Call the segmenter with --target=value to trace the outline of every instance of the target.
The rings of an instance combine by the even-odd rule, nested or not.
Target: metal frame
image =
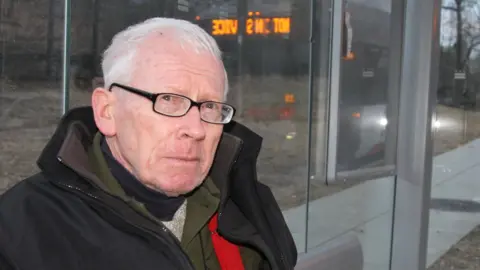
[[[433,148],[432,135],[432,118],[436,101],[436,92],[438,80],[440,6],[442,0],[405,0],[405,7],[402,64],[400,91],[399,117],[397,157],[397,175],[395,186],[395,192],[393,216],[390,270],[414,270],[425,269],[426,265],[429,214],[432,168],[432,152]]]
[[[311,161],[312,155],[313,124],[313,110],[314,88],[314,77],[315,69],[314,50],[317,33],[316,32],[316,0],[310,0],[310,26],[309,49],[309,76],[308,99],[308,133],[307,137],[308,142],[307,147],[307,162],[306,195],[306,201],[307,201],[305,209],[306,213],[305,230],[305,234],[308,235],[309,227],[309,223],[308,219],[309,215],[309,209],[311,177],[313,169]],[[304,248],[305,252],[308,250],[308,238],[306,235]]]
[[[387,134],[385,142],[386,146],[386,152],[385,165],[368,168],[361,168],[357,170],[337,172],[337,161],[338,127],[339,99],[341,83],[341,54],[343,15],[345,4],[344,0],[333,0],[332,32],[331,65],[328,114],[328,137],[326,167],[326,180],[327,184],[332,184],[340,180],[345,180],[370,179],[374,178],[391,176],[395,174],[395,169],[391,167],[395,165],[395,157],[397,142],[397,128],[399,81],[400,77],[401,41],[401,28],[398,30],[398,24],[403,18],[396,16],[391,18],[391,33],[395,33],[390,40],[389,71],[389,80],[387,114],[387,118],[389,122],[387,129]],[[400,1],[391,0],[395,3]],[[392,2],[392,6],[396,5]]]
[[[62,74],[63,72],[62,81],[62,94],[63,92],[62,101],[62,115],[66,113],[69,109],[70,93],[69,85],[70,79],[70,48],[71,28],[70,30],[71,24],[71,0],[64,0],[64,28],[63,51],[63,56],[62,69],[63,67]]]
[[[318,54],[316,56],[318,75],[316,86],[317,92],[315,105],[322,109],[317,110],[317,119],[315,136],[315,154],[313,162],[315,163],[315,170],[311,176],[318,180],[326,181],[326,176],[328,137],[328,119],[329,115],[328,111],[330,63],[330,45],[331,39],[332,9],[333,1],[329,0],[318,0],[317,9],[320,13],[317,17],[317,34],[316,41],[318,48]]]
[[[331,38],[332,36],[331,44],[330,67],[331,71],[330,76],[329,102],[328,129],[327,160],[327,164],[326,177],[327,183],[336,181],[337,150],[338,116],[339,99],[340,89],[341,60],[343,13],[344,9],[344,0],[332,0],[333,12],[332,17]]]
[[[368,168],[364,168],[352,171],[343,171],[337,173],[337,179],[342,180],[348,179],[349,182],[355,182],[369,180],[384,177],[395,176],[396,174],[395,165],[387,165],[385,166],[376,167]],[[339,181],[342,183],[344,181]]]
[[[403,36],[403,23],[405,7],[403,0],[392,0],[391,8],[390,27],[389,58],[389,68],[388,81],[387,100],[388,102],[386,114],[388,120],[388,124],[386,128],[385,145],[385,165],[396,165],[397,138],[398,132],[399,94],[400,96],[401,64],[403,44],[402,42]]]

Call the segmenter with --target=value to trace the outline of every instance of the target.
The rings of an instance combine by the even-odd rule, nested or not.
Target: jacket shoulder
[[[71,228],[68,224],[80,223],[82,219],[80,212],[88,207],[81,207],[82,203],[72,196],[69,196],[49,182],[44,175],[40,173],[23,180],[18,183],[4,193],[0,198],[0,266],[3,267],[7,261],[9,265],[21,264],[33,267],[41,263],[47,257],[55,256],[54,249],[50,249],[49,246],[57,244],[74,231],[67,232],[64,228]],[[25,256],[29,256],[29,260],[24,260]]]
[[[6,220],[0,218],[0,224],[3,224],[7,221],[12,221],[16,220],[23,214],[27,214],[32,217],[36,216],[35,211],[31,212],[33,210],[40,209],[47,206],[48,202],[52,201],[55,197],[59,197],[58,189],[53,186],[41,172],[30,177],[20,181],[0,196],[0,216],[6,217],[10,218]]]
[[[8,235],[14,235],[18,232],[22,233],[22,229],[27,231],[35,228],[42,229],[38,226],[42,224],[53,223],[49,225],[59,224],[64,220],[74,218],[78,219],[80,215],[74,214],[80,212],[88,207],[80,199],[57,187],[41,172],[19,182],[0,196],[0,228],[7,230]]]
[[[41,195],[32,183],[35,182],[36,184],[45,185],[46,181],[45,177],[40,173],[39,173],[32,176],[22,180],[17,183],[3,193],[0,197],[0,216],[3,216],[13,214],[20,214],[16,211],[20,210],[17,208],[22,204],[26,202],[26,199],[34,197],[37,198],[41,197]],[[9,220],[0,220],[3,224],[4,222]]]
[[[47,179],[41,172],[23,180],[16,184],[0,196],[0,228],[3,237],[8,237],[12,242],[17,237],[21,238],[24,232],[27,233],[39,230],[44,230],[49,227],[43,225],[50,223],[59,223],[65,215],[67,209],[78,203],[75,202],[76,199],[72,196],[68,196],[62,191],[51,183]]]

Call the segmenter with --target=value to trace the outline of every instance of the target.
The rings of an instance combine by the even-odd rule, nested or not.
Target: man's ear
[[[106,136],[113,136],[116,134],[116,130],[113,112],[113,97],[112,93],[103,88],[99,87],[93,91],[91,100],[94,117],[97,126],[100,132]]]

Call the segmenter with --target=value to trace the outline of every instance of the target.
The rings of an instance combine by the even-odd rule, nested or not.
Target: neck
[[[167,221],[172,219],[174,215],[185,200],[184,196],[170,197],[146,186],[142,183],[118,160],[110,149],[109,145],[105,138],[101,141],[101,148],[103,152],[111,173],[122,187],[127,195],[144,204],[149,211],[160,220]]]

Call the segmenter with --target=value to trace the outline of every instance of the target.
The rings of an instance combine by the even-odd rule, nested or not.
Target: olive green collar
[[[184,227],[182,240],[181,242],[183,247],[187,247],[198,233],[199,233],[217,211],[220,203],[220,192],[210,177],[207,177],[203,184],[199,187],[187,197],[187,212],[186,221]]]
[[[96,184],[105,191],[110,194],[121,198],[128,201],[128,197],[119,183],[113,176],[109,169],[108,165],[106,161],[103,153],[100,146],[102,134],[98,131],[94,138],[92,145],[88,151],[89,159],[92,167],[99,180]]]

